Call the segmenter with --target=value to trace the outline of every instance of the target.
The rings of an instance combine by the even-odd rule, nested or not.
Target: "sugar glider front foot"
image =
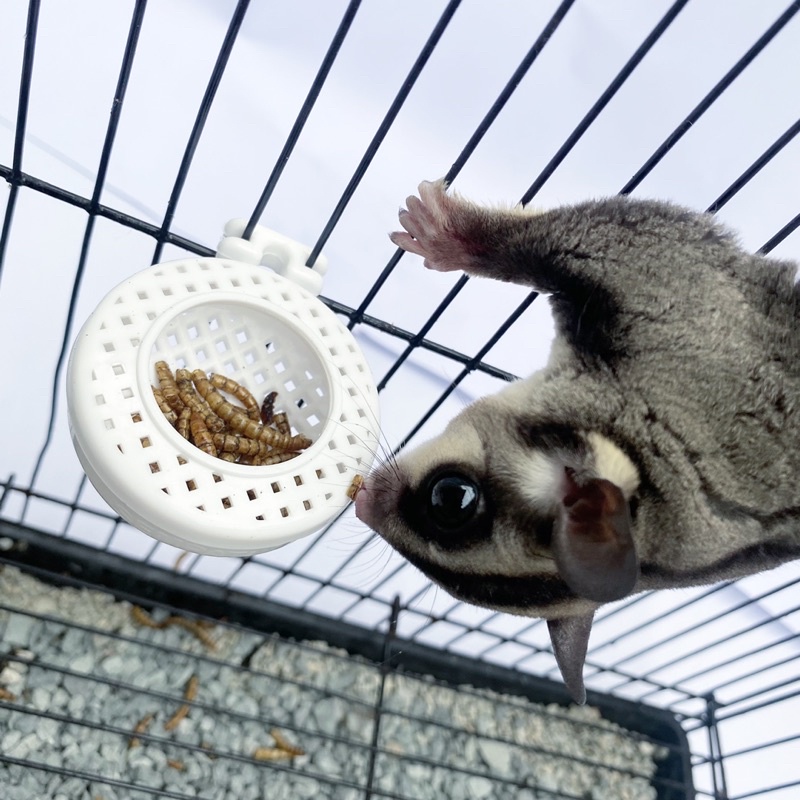
[[[474,260],[468,248],[469,238],[463,234],[472,204],[454,195],[447,195],[445,179],[435,181],[424,181],[418,186],[419,197],[412,195],[407,198],[406,207],[399,211],[399,222],[405,230],[391,233],[390,237],[393,243],[404,250],[423,257],[425,268],[443,272],[469,269]]]

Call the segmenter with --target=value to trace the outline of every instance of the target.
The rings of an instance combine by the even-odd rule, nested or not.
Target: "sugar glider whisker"
[[[424,258],[426,267],[519,283],[548,295],[557,330],[546,368],[468,406],[436,438],[373,470],[356,499],[356,514],[418,568],[458,599],[493,609],[547,619],[554,651],[569,691],[579,703],[585,699],[582,672],[594,613],[602,604],[646,590],[704,584],[769,569],[800,556],[800,338],[797,264],[745,252],[732,234],[711,216],[664,202],[616,197],[535,213],[482,208],[449,192],[442,181],[422,183],[399,216],[403,230],[390,236],[397,245]]]

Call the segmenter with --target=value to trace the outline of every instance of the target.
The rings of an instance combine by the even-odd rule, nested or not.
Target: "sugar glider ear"
[[[633,589],[639,574],[638,558],[631,532],[631,520],[627,501],[619,488],[608,480],[597,478],[581,485],[577,484],[571,471],[566,470],[565,490],[556,516],[551,546],[560,575],[570,588],[580,597],[597,602],[607,602],[622,598]]]
[[[586,694],[583,679],[583,670],[593,619],[593,612],[585,615],[546,620],[556,660],[562,675],[566,687],[574,701],[579,704],[585,704]]]

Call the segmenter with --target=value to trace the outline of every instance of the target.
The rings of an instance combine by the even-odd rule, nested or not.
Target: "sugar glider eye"
[[[443,550],[451,551],[464,550],[492,536],[494,504],[489,491],[479,479],[457,465],[444,465],[431,473],[414,489],[409,489],[402,493],[398,503],[398,508],[411,533]]]
[[[431,523],[444,532],[454,532],[470,525],[478,514],[481,504],[481,493],[478,484],[470,478],[458,473],[446,473],[438,476],[429,484],[427,496],[427,516]]]

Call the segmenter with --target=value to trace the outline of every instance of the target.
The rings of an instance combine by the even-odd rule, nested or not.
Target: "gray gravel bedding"
[[[131,605],[96,591],[51,587],[10,566],[0,570],[0,782],[3,799],[108,800],[166,798],[324,798],[354,800],[363,798],[535,800],[574,798],[581,800],[647,800],[657,796],[649,781],[664,750],[604,719],[596,708],[544,706],[519,698],[462,687],[458,689],[392,671],[386,677],[379,711],[382,674],[377,666],[320,642],[299,643],[224,625],[204,625],[156,611],[135,616]],[[377,719],[379,733],[373,749]]]

